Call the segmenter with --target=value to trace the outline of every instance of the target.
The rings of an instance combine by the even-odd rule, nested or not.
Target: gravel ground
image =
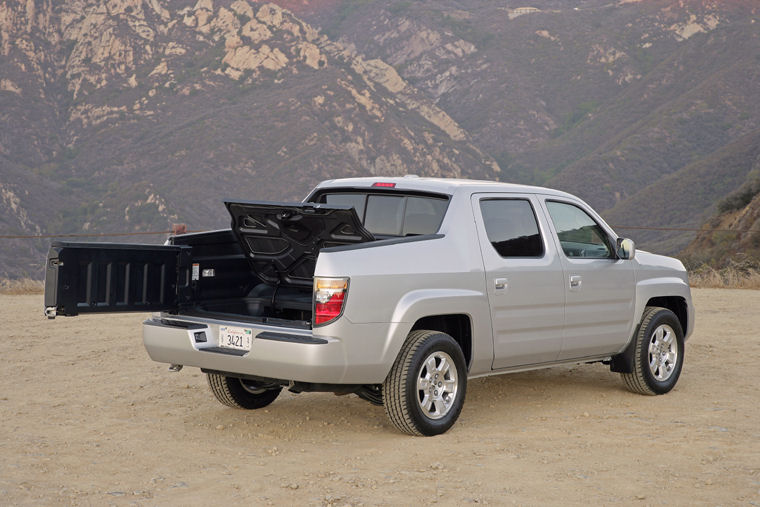
[[[686,348],[686,363],[679,383],[668,396],[648,397],[625,392],[620,378],[601,365],[580,365],[473,380],[469,385],[465,407],[457,424],[445,435],[420,439],[399,434],[388,422],[382,409],[350,395],[284,393],[266,409],[250,412],[226,408],[213,399],[203,375],[196,368],[170,374],[165,366],[150,361],[141,344],[141,315],[86,316],[48,321],[41,316],[42,296],[0,296],[4,345],[0,373],[0,505],[166,505],[235,504],[252,505],[521,504],[760,505],[760,290],[694,289],[698,325]]]

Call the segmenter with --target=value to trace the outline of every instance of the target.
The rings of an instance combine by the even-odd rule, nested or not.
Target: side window
[[[613,251],[608,243],[607,236],[601,227],[582,209],[572,204],[554,201],[547,201],[546,205],[558,235],[563,251],[567,257],[582,258],[611,258]]]
[[[529,201],[525,199],[486,199],[480,201],[480,206],[488,239],[501,257],[543,257],[544,248],[533,209]]]

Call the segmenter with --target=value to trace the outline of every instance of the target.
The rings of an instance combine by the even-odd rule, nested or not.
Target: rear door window
[[[544,253],[544,245],[539,230],[533,207],[527,199],[485,199],[480,201],[480,206],[487,235],[494,249],[503,257],[542,257]]]

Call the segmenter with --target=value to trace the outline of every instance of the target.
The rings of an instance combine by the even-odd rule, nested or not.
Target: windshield
[[[407,236],[429,234],[433,234],[438,231],[448,204],[448,199],[444,197],[413,195],[407,195],[399,193],[361,192],[356,191],[348,192],[324,193],[317,200],[327,204],[352,206],[366,229],[376,236]]]

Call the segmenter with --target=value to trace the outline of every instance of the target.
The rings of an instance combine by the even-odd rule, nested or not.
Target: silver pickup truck
[[[155,312],[143,325],[144,344],[152,360],[170,364],[173,371],[189,365],[205,371],[212,393],[224,405],[247,409],[261,408],[273,402],[283,387],[293,392],[322,391],[353,394],[384,407],[391,422],[401,431],[420,436],[446,432],[461,414],[469,378],[582,362],[602,362],[621,374],[628,389],[643,394],[664,394],[673,388],[682,369],[685,341],[694,328],[694,313],[685,267],[676,259],[635,250],[632,241],[620,238],[586,203],[569,194],[545,188],[466,180],[403,177],[338,179],[320,183],[302,203],[226,201],[232,220],[231,229],[173,236],[163,245],[53,242],[46,267],[45,312],[48,317],[93,312]]]

